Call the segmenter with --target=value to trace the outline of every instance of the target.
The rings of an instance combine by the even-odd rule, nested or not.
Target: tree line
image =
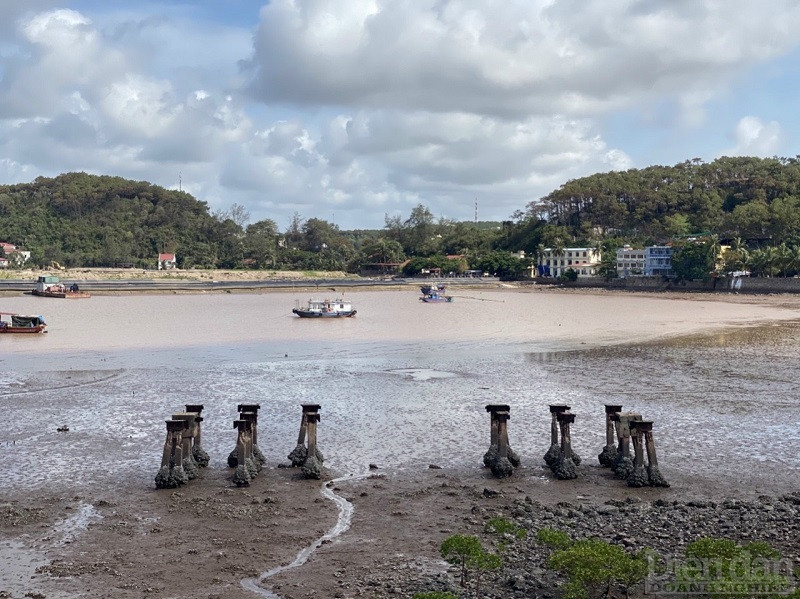
[[[180,268],[242,268],[288,270],[326,270],[391,272],[400,265],[407,276],[432,268],[455,273],[476,269],[511,278],[521,275],[544,248],[593,247],[604,250],[606,274],[613,276],[613,254],[624,243],[636,247],[673,242],[697,234],[709,244],[735,244],[740,266],[768,276],[797,274],[800,269],[800,161],[796,158],[723,157],[706,164],[697,158],[674,165],[597,174],[570,181],[500,222],[463,222],[435,217],[423,203],[413,208],[407,217],[387,215],[382,230],[341,230],[336,224],[314,217],[305,219],[297,213],[284,231],[271,218],[253,222],[244,206],[233,204],[228,210],[211,212],[207,203],[183,192],[118,177],[71,173],[52,178],[39,177],[31,183],[0,186],[0,240],[29,249],[33,265],[46,266],[55,262],[67,267],[127,265],[151,269],[159,252],[175,253]],[[520,259],[513,254],[523,250],[529,259]]]

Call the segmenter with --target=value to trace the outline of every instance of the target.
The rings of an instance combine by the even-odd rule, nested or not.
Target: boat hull
[[[310,311],[298,309],[292,309],[293,313],[302,318],[335,318],[352,317],[356,315],[356,310],[337,312],[329,312],[325,313],[316,311]]]
[[[71,292],[67,291],[63,292],[55,292],[34,290],[30,293],[35,296],[44,297],[66,299],[79,299],[92,297],[89,293],[79,291],[77,292]]]
[[[41,333],[45,332],[46,325],[39,325],[32,327],[20,327],[8,326],[4,327],[0,326],[0,334],[34,334]]]

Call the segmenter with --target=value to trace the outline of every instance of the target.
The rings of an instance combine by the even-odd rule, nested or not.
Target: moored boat
[[[29,334],[41,333],[46,332],[46,326],[43,316],[23,315],[12,313],[4,313],[0,312],[0,334],[10,333]]]
[[[453,296],[446,296],[446,284],[440,283],[435,286],[425,285],[420,288],[423,295],[418,299],[426,303],[445,303],[453,301]]]
[[[351,317],[356,315],[356,311],[350,302],[340,298],[319,300],[315,299],[309,299],[305,307],[300,307],[299,302],[292,312],[302,318],[326,318]]]
[[[35,288],[31,293],[36,296],[69,299],[74,299],[87,298],[91,297],[89,293],[81,291],[77,283],[73,283],[68,287],[55,276],[46,275],[38,277]]]

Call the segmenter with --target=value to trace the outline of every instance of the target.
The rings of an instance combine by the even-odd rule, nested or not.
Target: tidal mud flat
[[[446,306],[421,306],[413,292],[362,292],[350,294],[360,311],[357,319],[308,327],[291,318],[285,293],[234,297],[92,298],[92,309],[56,305],[45,344],[13,343],[14,352],[4,353],[0,403],[6,417],[0,436],[6,466],[0,477],[0,549],[13,565],[0,573],[0,590],[15,598],[38,592],[46,597],[254,597],[242,583],[291,560],[337,524],[338,508],[320,494],[322,482],[303,480],[295,469],[278,468],[294,445],[300,402],[321,403],[320,445],[326,457],[326,477],[353,477],[335,485],[353,507],[351,528],[315,551],[301,567],[285,570],[262,584],[280,597],[410,596],[414,591],[448,587],[455,579],[438,555],[438,544],[451,533],[479,533],[489,515],[502,514],[525,526],[558,525],[578,535],[600,524],[612,540],[633,548],[707,533],[765,539],[791,553],[782,529],[796,536],[796,506],[789,497],[799,488],[796,314],[793,297],[758,298],[764,303],[607,294],[513,291],[484,292]],[[654,420],[661,468],[673,487],[631,489],[596,464],[605,439],[603,403],[612,399]],[[213,460],[201,477],[178,489],[156,491],[153,483],[164,442],[164,420],[187,403],[205,403],[204,444]],[[260,402],[259,438],[269,466],[245,489],[236,489],[223,459],[233,447],[235,405],[247,401]],[[584,459],[575,481],[556,481],[541,459],[549,444],[549,403],[569,403],[576,414],[574,446]],[[483,406],[500,400],[511,405],[509,437],[523,464],[510,478],[496,481],[480,463],[489,442],[489,420]],[[519,547],[510,587],[506,570],[494,596],[530,596],[538,583],[553,588],[540,566],[525,569],[521,557],[535,558],[536,547]],[[253,324],[234,330],[224,325],[244,316]],[[83,316],[96,318],[101,325],[88,334]]]

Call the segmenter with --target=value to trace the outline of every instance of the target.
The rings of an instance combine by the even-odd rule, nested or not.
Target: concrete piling
[[[634,463],[630,453],[631,437],[630,422],[635,421],[642,421],[641,414],[630,412],[618,412],[611,415],[612,420],[618,424],[617,431],[619,445],[618,446],[617,458],[612,468],[616,476],[627,481],[633,471],[634,467]]]
[[[233,427],[237,429],[237,442],[236,446],[237,458],[237,465],[233,477],[233,482],[238,486],[249,486],[253,477],[257,474],[258,470],[252,459],[252,421],[245,419],[238,419],[233,421]]]
[[[182,432],[188,428],[187,420],[166,420],[167,433],[162,456],[161,467],[155,478],[156,487],[160,489],[167,488],[174,488],[187,483],[189,479],[183,467],[183,447]]]
[[[301,468],[303,474],[308,478],[320,479],[322,470],[322,459],[317,456],[321,456],[317,449],[317,424],[320,420],[320,415],[316,412],[310,412],[306,414],[307,437],[308,441],[307,452],[307,456]]]
[[[558,479],[565,480],[577,478],[577,471],[571,444],[571,434],[570,427],[575,419],[575,415],[567,412],[561,412],[557,414],[557,421],[560,431],[561,441],[558,461],[552,469]]]
[[[558,414],[565,413],[570,410],[570,406],[561,404],[548,405],[551,415],[551,444],[544,456],[544,460],[549,467],[553,468],[560,458],[560,453],[561,449],[559,441],[559,433]]]
[[[617,452],[616,425],[611,415],[621,412],[623,405],[613,404],[605,404],[606,430],[606,443],[598,457],[599,463],[605,467],[612,467],[616,461],[617,457]]]
[[[484,455],[483,460],[484,465],[491,468],[492,463],[496,461],[498,454],[498,422],[496,414],[500,412],[510,413],[510,406],[506,404],[490,404],[485,406],[486,411],[490,413],[490,447]],[[507,443],[507,458],[513,467],[519,467],[521,462],[519,457]]]
[[[236,407],[242,417],[251,420],[252,424],[252,441],[253,439],[252,456],[254,461],[260,471],[266,462],[266,459],[258,444],[258,434],[257,430],[258,416],[258,412],[260,408],[260,404],[240,404]]]
[[[509,447],[507,427],[507,423],[510,418],[509,411],[497,411],[493,413],[497,423],[497,455],[490,465],[491,470],[493,475],[499,478],[509,477],[513,473],[514,467],[509,457]]]
[[[319,404],[301,404],[302,412],[300,427],[296,446],[287,457],[291,462],[293,467],[303,466],[308,456],[308,450],[305,444],[308,424],[308,416],[311,414],[317,414],[321,407]],[[324,462],[324,458],[319,450],[315,449],[317,461]]]
[[[185,404],[185,412],[196,414],[195,421],[195,425],[192,448],[192,455],[196,463],[200,467],[207,467],[210,460],[209,456],[202,446],[201,422],[204,420],[201,414],[204,407],[202,404]]]
[[[658,468],[658,463],[652,429],[653,423],[650,421],[643,421],[638,427],[642,433],[646,450],[648,461],[647,472],[649,480],[649,485],[657,487],[669,487],[669,484],[660,472]]]
[[[644,466],[644,452],[642,431],[640,427],[644,422],[634,420],[629,422],[630,433],[634,451],[634,457],[633,468],[627,479],[628,486],[635,487],[641,487],[649,485],[649,478]]]
[[[187,475],[190,480],[196,478],[199,474],[199,467],[195,461],[193,455],[193,443],[195,432],[195,427],[196,417],[195,413],[185,412],[181,413],[172,414],[172,420],[184,420],[187,424],[186,428],[182,433],[182,444],[183,466]]]

